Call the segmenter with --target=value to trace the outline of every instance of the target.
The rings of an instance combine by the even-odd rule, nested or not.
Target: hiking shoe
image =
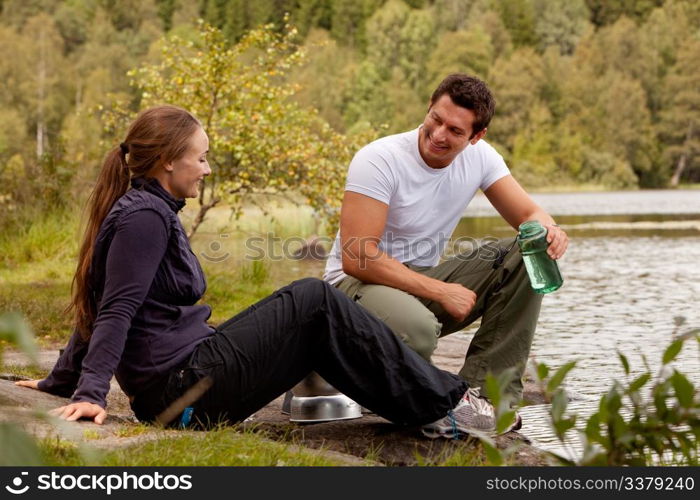
[[[450,410],[446,416],[432,423],[422,426],[422,433],[428,438],[458,438],[463,435],[470,434],[474,431],[496,436],[496,427],[495,410],[493,406],[484,396],[480,395],[478,388],[469,388],[454,409]],[[516,412],[514,421],[503,433],[522,428],[522,421],[520,415]]]

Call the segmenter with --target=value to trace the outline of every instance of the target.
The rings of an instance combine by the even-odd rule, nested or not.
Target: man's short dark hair
[[[475,77],[460,73],[457,73],[449,75],[441,82],[432,95],[430,100],[431,106],[444,95],[448,94],[453,102],[457,105],[473,111],[475,115],[475,119],[473,126],[472,134],[476,134],[487,127],[495,111],[495,101],[486,83]]]

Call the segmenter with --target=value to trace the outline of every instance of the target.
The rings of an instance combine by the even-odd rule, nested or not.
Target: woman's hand
[[[68,421],[75,421],[81,418],[91,419],[97,424],[102,424],[107,416],[107,412],[100,406],[96,404],[87,402],[77,402],[53,409],[48,413]]]
[[[80,418],[86,418],[91,419],[96,423],[101,425],[107,417],[107,412],[99,405],[87,402],[78,402],[59,407],[49,411],[49,414],[53,415],[68,421],[74,421]],[[42,380],[30,380],[26,381],[16,381],[15,385],[39,390],[38,383]]]
[[[39,390],[38,385],[38,383],[42,381],[41,379],[36,379],[38,380],[23,380],[17,381],[16,380],[15,385],[19,386],[26,387],[37,390]]]

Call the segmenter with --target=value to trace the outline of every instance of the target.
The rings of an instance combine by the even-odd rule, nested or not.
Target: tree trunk
[[[670,181],[670,186],[676,188],[674,187],[678,187],[681,175],[685,169],[687,161],[687,156],[685,152],[680,155],[680,157],[673,175]]]
[[[212,195],[211,201],[206,204],[201,204],[199,211],[193,222],[192,227],[187,235],[190,240],[191,240],[196,231],[203,221],[207,212],[212,208],[217,205],[220,200],[221,199]]]
[[[679,159],[674,172],[670,181],[670,186],[675,188],[679,185],[681,177],[686,167],[687,164],[687,146],[681,155]],[[684,144],[689,147],[693,132],[692,122],[688,125],[688,129],[684,143]]]
[[[46,60],[45,33],[43,27],[39,33],[39,54],[37,72],[37,118],[36,141],[36,152],[37,158],[42,158],[44,151],[45,133],[44,110],[46,75]]]

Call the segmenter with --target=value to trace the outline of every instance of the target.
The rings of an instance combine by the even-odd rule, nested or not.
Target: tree
[[[107,14],[114,27],[119,31],[128,30],[132,32],[137,32],[142,26],[143,22],[151,22],[156,24],[161,32],[162,22],[158,15],[158,9],[154,0],[100,0],[99,5]]]
[[[600,77],[586,67],[578,67],[569,77],[564,87],[563,107],[569,111],[563,121],[563,126],[570,130],[579,130],[585,134],[583,138],[587,146],[601,152],[609,153],[619,160],[624,161],[639,179],[642,185],[651,185],[655,184],[657,153],[650,113],[646,105],[646,96],[639,81],[615,70],[610,70]]]
[[[63,54],[62,39],[52,19],[43,13],[28,19],[22,33],[28,45],[30,60],[34,62],[34,70],[30,79],[23,84],[32,106],[36,135],[36,155],[38,159],[42,157],[48,142],[48,124],[52,110],[52,102],[57,96],[55,89],[61,84],[60,71],[62,66]]]
[[[467,28],[467,21],[473,4],[473,0],[434,0],[433,5],[433,14],[437,26],[444,30],[453,31]]]
[[[403,75],[403,81],[407,83],[407,86],[416,91],[424,86],[426,79],[426,66],[429,62],[429,58],[436,44],[436,27],[430,12],[426,10],[413,10],[409,14],[405,24],[401,30],[398,63]]]
[[[428,59],[426,73],[428,82],[425,92],[426,99],[446,75],[457,72],[471,74],[483,79],[488,79],[490,68],[494,61],[494,50],[490,36],[478,25],[472,27],[468,30],[460,30],[453,32],[447,32],[440,36],[436,47]]]
[[[346,129],[343,114],[346,94],[352,82],[354,53],[351,49],[339,45],[337,41],[331,38],[328,31],[321,29],[313,29],[309,33],[305,41],[303,49],[306,53],[305,63],[292,70],[290,80],[300,87],[294,99],[304,107],[312,107],[319,111],[320,116],[336,130],[343,133]]]
[[[53,17],[64,41],[66,53],[71,53],[78,49],[86,40],[89,25],[91,20],[94,16],[96,8],[95,3],[88,0],[75,0],[68,2],[62,2],[58,7]]]
[[[542,88],[546,80],[543,68],[542,58],[531,48],[522,48],[515,51],[510,57],[498,59],[490,71],[490,84],[496,100],[496,114],[489,128],[489,137],[512,152],[516,135],[527,126],[532,112],[537,109],[541,103]]]
[[[637,22],[643,22],[654,8],[663,4],[665,0],[586,0],[586,3],[591,13],[591,21],[598,27],[614,23],[622,16],[626,16],[633,19]]]
[[[403,80],[409,88],[418,91],[424,87],[426,79],[426,67],[429,57],[436,42],[435,37],[436,28],[431,11],[425,9],[417,10],[408,8],[406,4],[398,0],[390,0],[381,9],[377,10],[367,22],[367,58],[379,72],[383,81],[394,78],[394,70],[399,69],[402,74]]]
[[[536,43],[535,22],[535,12],[533,0],[494,0],[495,6],[504,24],[508,30],[516,47],[525,46],[532,46]]]
[[[383,80],[388,79],[393,68],[397,66],[401,55],[402,37],[402,32],[407,23],[411,10],[400,0],[389,0],[383,7],[375,12],[367,22],[367,58],[379,72]]]
[[[292,12],[292,20],[299,30],[302,35],[306,35],[314,28],[320,28],[330,31],[332,24],[332,10],[333,0],[307,0],[299,3],[298,7]]]
[[[648,95],[659,85],[658,70],[659,66],[658,53],[654,46],[656,42],[642,36],[643,31],[629,18],[623,15],[613,24],[603,28],[595,35],[593,56],[596,60],[599,74],[601,75],[610,70],[619,72],[639,81],[643,86]]]
[[[157,9],[158,15],[162,22],[163,27],[165,31],[169,31],[172,27],[173,23],[173,16],[177,7],[177,0],[156,0]]]
[[[556,141],[556,136],[548,109],[542,104],[537,104],[529,110],[528,119],[521,130],[517,131],[513,139],[513,151],[510,159],[510,163],[513,173],[519,181],[526,186],[534,186],[553,185],[568,180],[565,171],[559,169],[555,159]]]
[[[346,89],[343,110],[343,116],[348,129],[358,128],[388,124],[391,120],[393,114],[386,95],[383,76],[377,67],[373,62],[366,60],[355,69],[350,86]]]
[[[539,48],[543,50],[552,45],[557,46],[562,54],[572,54],[579,40],[588,28],[589,24],[588,19],[590,14],[584,0],[534,0],[534,7],[538,14],[535,21],[535,32],[537,36]]]
[[[363,51],[366,43],[366,34],[365,23],[368,17],[370,17],[383,0],[333,0],[331,10],[331,34],[342,44]]]
[[[419,95],[412,87],[399,68],[395,68],[390,79],[384,83],[384,89],[383,94],[387,96],[387,100],[386,105],[388,114],[385,121],[388,125],[386,129],[386,134],[403,132],[415,128],[423,121],[428,105],[427,99],[422,99]]]
[[[648,96],[649,107],[653,117],[658,121],[658,114],[664,104],[663,99],[664,78],[676,61],[682,44],[692,36],[694,28],[692,11],[687,4],[678,1],[668,0],[664,6],[654,9],[639,31],[640,44],[645,50],[644,59],[653,63],[650,68],[649,77],[643,80]]]
[[[145,66],[130,73],[141,93],[143,107],[166,102],[184,107],[200,118],[209,136],[212,155],[213,172],[200,196],[200,210],[190,231],[191,236],[204,219],[207,211],[222,201],[227,201],[236,214],[240,214],[244,201],[255,201],[255,194],[276,194],[294,199],[295,192],[322,215],[331,220],[337,218],[345,170],[356,145],[349,139],[335,132],[311,109],[302,108],[291,98],[298,89],[284,81],[290,68],[297,66],[304,56],[295,41],[296,30],[287,25],[279,34],[271,24],[249,32],[235,45],[229,45],[221,31],[213,27],[202,25],[198,43],[191,43],[172,36],[164,43],[161,63]]]
[[[499,14],[487,7],[488,5],[487,0],[477,0],[471,8],[468,19],[465,25],[464,30],[470,30],[480,28],[489,36],[493,50],[493,54],[494,60],[501,57],[508,57],[512,51],[513,45],[512,37],[509,32]]]
[[[667,78],[664,85],[665,105],[661,112],[662,120],[660,124],[660,137],[665,145],[664,158],[667,163],[673,165],[673,173],[669,182],[672,187],[676,187],[686,172],[691,172],[690,177],[695,180],[700,179],[700,69],[697,64],[700,57],[700,41],[690,39],[681,48],[678,55],[678,59]]]
[[[4,0],[2,6],[2,18],[3,22],[16,27],[21,28],[28,19],[39,14],[43,13],[48,15],[52,15],[58,4],[55,0]]]

